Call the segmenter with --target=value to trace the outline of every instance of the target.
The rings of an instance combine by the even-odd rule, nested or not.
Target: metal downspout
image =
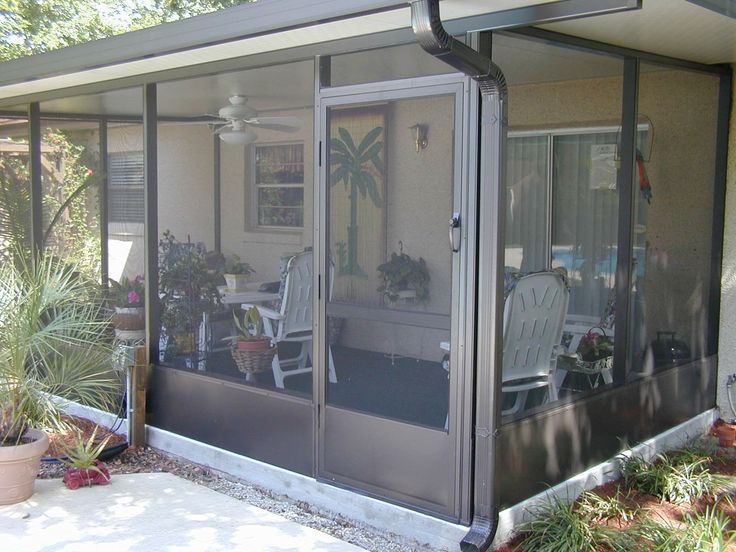
[[[476,405],[474,428],[474,485],[473,516],[470,529],[461,542],[461,550],[468,552],[485,552],[491,546],[498,524],[498,502],[495,487],[496,445],[494,441],[499,432],[500,420],[500,395],[502,356],[502,298],[505,210],[505,189],[504,182],[507,115],[507,85],[502,71],[489,59],[449,35],[443,28],[439,11],[439,0],[407,0],[411,6],[412,26],[417,40],[424,50],[474,79],[479,85],[481,96],[479,191],[480,198],[479,213],[478,308],[476,362]]]

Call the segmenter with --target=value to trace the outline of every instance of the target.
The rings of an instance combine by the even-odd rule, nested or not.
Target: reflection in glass
[[[618,58],[506,33],[494,33],[493,60],[504,68],[509,86],[509,133],[507,153],[507,199],[504,326],[503,414],[520,414],[552,401],[612,383],[612,366],[614,342],[615,283],[618,237],[617,145],[620,133],[623,62]],[[538,325],[514,316],[520,302],[537,306],[551,300],[549,309],[535,317]],[[550,314],[552,307],[564,309],[561,326],[556,325],[557,315]],[[537,353],[545,357],[543,368],[537,365]],[[558,288],[560,278],[564,279],[564,291]],[[569,299],[551,301],[558,295]]]
[[[42,138],[42,173],[44,246],[51,254],[74,262],[85,277],[98,282],[101,274],[100,224],[99,196],[104,180],[100,164],[98,124],[94,121],[77,121],[51,120],[43,118],[41,122]]]
[[[641,66],[639,97],[639,113],[648,119],[654,135],[650,151],[638,149],[634,180],[635,184],[634,259],[631,294],[632,322],[632,377],[641,376],[712,354],[707,348],[708,334],[711,252],[712,211],[715,175],[716,128],[719,80],[715,76],[667,68],[646,63]]]
[[[0,204],[0,262],[7,262],[17,249],[29,255],[31,247],[30,222],[29,152],[27,119],[23,118],[9,117],[0,114],[0,193],[2,197]]]
[[[338,382],[327,386],[327,400],[329,404],[444,430],[448,412],[452,254],[448,242],[446,221],[453,207],[454,155],[454,96],[435,96],[329,109],[328,118],[330,137],[329,164],[329,243],[333,265],[328,312],[329,350],[333,359]],[[417,152],[408,129],[419,120],[428,127],[428,148]]]

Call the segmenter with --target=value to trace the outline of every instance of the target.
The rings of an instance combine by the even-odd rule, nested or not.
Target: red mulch
[[[76,438],[76,432],[71,428],[61,432],[54,432],[47,430],[50,442],[50,447],[45,456],[54,458],[64,455],[62,446],[65,444],[68,446],[72,446]],[[95,423],[88,420],[76,417],[64,417],[64,421],[71,425],[80,429],[85,443],[91,437],[97,425]],[[112,433],[107,427],[101,426],[97,430],[95,440],[100,442],[109,436],[108,447],[123,443],[128,439],[123,435]]]
[[[692,504],[684,504],[680,505],[661,501],[656,497],[632,490],[627,501],[630,507],[637,506],[646,516],[676,524],[682,521],[683,517],[686,513],[701,513],[709,506],[713,506],[713,501],[699,499]],[[736,447],[725,448],[718,446],[710,471],[715,474],[736,476]],[[618,488],[624,496],[627,491],[620,479],[597,487],[591,491],[601,496],[608,497],[615,495]],[[721,500],[718,505],[719,510],[726,514],[730,519],[729,530],[736,530],[736,501],[730,503],[726,500]],[[524,536],[516,535],[513,539],[494,549],[497,552],[520,552]],[[634,522],[624,522],[620,520],[610,520],[606,524],[617,528],[626,529]],[[718,420],[708,434],[715,436],[715,427],[725,422]],[[736,552],[736,545],[731,545],[726,550],[730,552]]]

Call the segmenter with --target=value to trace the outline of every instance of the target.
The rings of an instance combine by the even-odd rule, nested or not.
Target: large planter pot
[[[112,318],[113,325],[117,330],[128,331],[140,331],[145,329],[145,312],[143,307],[115,307],[115,313]]]
[[[42,430],[29,429],[25,435],[31,442],[13,446],[0,446],[0,505],[14,504],[26,500],[33,494],[34,484],[40,465],[41,458],[49,447],[49,438]]]

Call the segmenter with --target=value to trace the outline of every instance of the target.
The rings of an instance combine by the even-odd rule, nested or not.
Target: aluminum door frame
[[[315,132],[318,142],[315,152],[314,202],[315,206],[314,248],[317,265],[315,272],[315,293],[314,342],[313,360],[320,369],[316,371],[314,380],[316,438],[315,455],[316,477],[320,480],[458,522],[469,522],[471,503],[471,455],[472,377],[475,319],[475,281],[477,225],[477,190],[468,184],[475,181],[476,167],[469,161],[474,157],[475,125],[471,124],[474,111],[473,101],[477,88],[466,76],[457,74],[450,74],[318,89],[315,96]],[[451,346],[449,393],[450,424],[447,432],[427,429],[397,421],[326,405],[325,376],[326,356],[326,288],[329,203],[329,168],[326,163],[327,115],[329,108],[385,100],[398,100],[436,96],[454,94],[454,116],[455,124],[453,209],[461,213],[461,245],[452,262]],[[445,438],[451,472],[450,495],[442,507],[413,495],[331,474],[325,467],[328,410],[334,413],[341,412],[370,425],[374,419],[377,426],[411,427],[420,432],[432,431]],[[421,475],[424,482],[431,486],[439,474],[427,473]],[[348,451],[352,443],[346,442],[340,445]]]

